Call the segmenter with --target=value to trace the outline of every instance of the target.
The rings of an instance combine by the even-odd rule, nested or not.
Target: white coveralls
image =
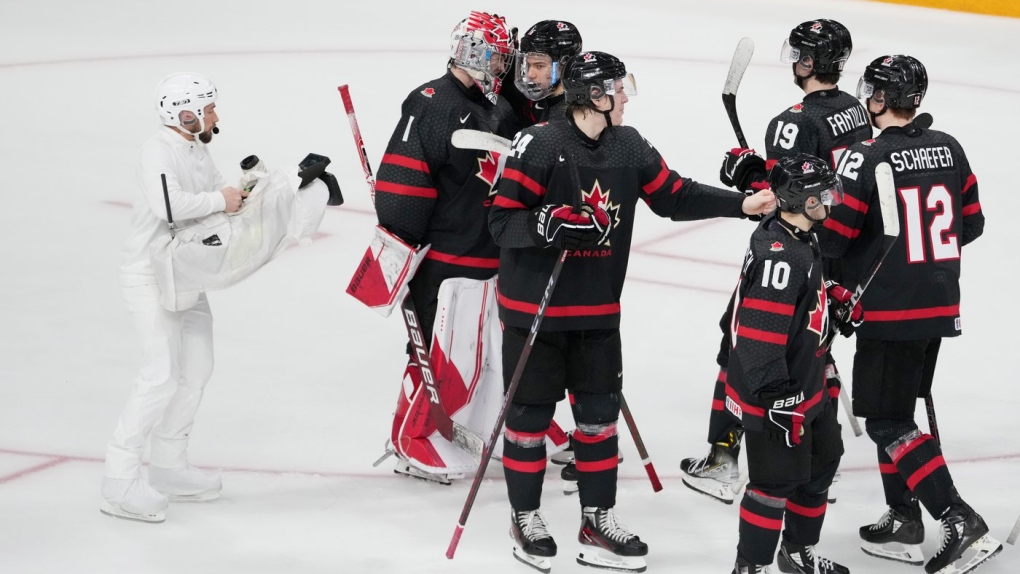
[[[206,384],[213,370],[212,314],[205,294],[200,295],[198,303],[182,312],[167,311],[160,303],[160,291],[150,260],[150,247],[154,240],[169,233],[160,174],[165,174],[174,222],[186,225],[189,220],[225,210],[225,200],[220,190],[228,184],[215,166],[206,146],[198,141],[189,141],[168,127],[161,127],[157,134],[145,143],[141,150],[137,169],[138,189],[120,271],[120,285],[143,349],[142,367],[107,447],[105,477],[120,479],[132,479],[140,476],[141,458],[151,432],[151,465],[165,468],[180,468],[187,464],[186,450],[190,431]]]

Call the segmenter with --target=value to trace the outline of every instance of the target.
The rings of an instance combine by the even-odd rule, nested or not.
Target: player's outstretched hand
[[[744,199],[742,206],[743,213],[749,216],[758,215],[762,215],[772,212],[776,207],[776,201],[774,193],[769,189],[762,189]]]
[[[767,179],[766,161],[752,149],[744,148],[732,148],[725,156],[720,169],[720,180],[724,185],[732,187],[749,194],[753,193],[752,184]]]

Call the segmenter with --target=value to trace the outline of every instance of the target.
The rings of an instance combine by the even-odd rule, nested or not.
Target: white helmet
[[[502,78],[511,65],[514,50],[510,32],[503,17],[483,12],[473,11],[469,16],[457,24],[451,33],[450,44],[450,56],[451,62],[468,73],[473,79],[483,94],[499,94]]]
[[[207,78],[201,75],[192,73],[177,73],[166,76],[157,87],[155,97],[155,104],[156,110],[163,124],[172,127],[183,128],[180,119],[180,112],[185,111],[193,113],[200,121],[200,132],[204,131],[204,108],[217,101],[218,92],[214,84]]]

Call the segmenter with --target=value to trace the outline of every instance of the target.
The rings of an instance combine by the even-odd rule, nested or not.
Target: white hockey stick
[[[845,384],[842,384],[840,390],[839,397],[840,401],[843,406],[846,415],[851,425],[855,437],[859,437],[863,435],[863,432],[856,416],[854,416],[851,401],[846,392]]]
[[[511,150],[511,141],[498,135],[492,133],[468,129],[459,129],[454,131],[451,137],[451,143],[456,147],[462,149],[468,149],[483,150],[498,153],[502,155],[509,154]]]
[[[1018,518],[1009,536],[1008,535],[1007,542],[1011,545],[1015,545],[1017,539],[1020,534],[1020,516]]]
[[[754,50],[754,44],[752,39],[745,37],[740,40],[734,53],[723,89],[722,96],[723,103],[739,144],[744,148],[748,147],[747,141],[742,131],[736,109],[736,94],[743,76],[751,60]]]

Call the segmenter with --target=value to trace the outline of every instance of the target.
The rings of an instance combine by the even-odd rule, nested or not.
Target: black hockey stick
[[[622,392],[620,394],[620,401],[621,413],[623,416],[634,441],[643,465],[650,480],[654,492],[660,492],[663,488],[655,470],[643,441],[637,428],[631,411]]]
[[[527,338],[507,389],[491,435],[484,448],[479,466],[476,472],[453,535],[446,553],[447,559],[453,559],[469,515],[475,500],[494,448],[504,426],[508,411],[533,347],[535,340],[569,251],[563,248],[553,269],[539,304]],[[581,195],[580,179],[577,167],[572,157],[564,151],[561,156],[569,169],[571,185],[575,188],[577,196]],[[576,208],[581,207],[578,199]]]
[[[736,107],[736,96],[739,85],[752,57],[754,49],[754,43],[750,38],[746,37],[740,40],[732,58],[722,93],[722,100],[734,132],[741,147],[748,148],[748,144],[740,125]]]
[[[175,238],[175,226],[172,215],[165,173],[161,173],[161,180],[162,186],[169,229],[172,239]]]
[[[935,411],[932,396],[930,391],[925,397],[924,396],[929,428],[929,432],[936,441],[937,444],[941,445],[941,443]]]

